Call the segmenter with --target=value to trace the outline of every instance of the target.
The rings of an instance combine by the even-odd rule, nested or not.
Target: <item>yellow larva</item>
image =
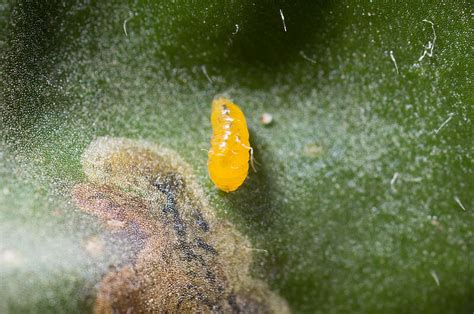
[[[210,177],[214,184],[221,190],[228,192],[234,191],[242,185],[248,175],[250,153],[252,153],[252,149],[249,142],[249,134],[245,117],[240,108],[235,104],[225,98],[221,97],[214,100],[212,104],[211,122],[213,131],[211,142],[211,147],[208,153],[208,169]]]

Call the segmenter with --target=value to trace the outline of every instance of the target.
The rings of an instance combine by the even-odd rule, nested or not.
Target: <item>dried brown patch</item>
[[[248,242],[231,224],[217,218],[205,199],[199,187],[193,179],[190,169],[175,152],[144,142],[104,137],[93,141],[83,155],[82,163],[89,182],[77,185],[73,192],[74,201],[82,210],[99,218],[109,230],[125,235],[132,248],[132,260],[117,270],[111,270],[100,283],[94,310],[99,313],[127,312],[227,312],[246,313],[275,312],[282,313],[289,312],[286,302],[268,289],[264,283],[251,277],[249,270],[252,260]]]
[[[324,150],[324,148],[318,144],[312,143],[305,146],[303,152],[304,156],[315,158],[319,157],[323,154]]]
[[[92,257],[98,257],[103,254],[104,248],[104,244],[102,240],[99,237],[95,236],[91,236],[83,241],[82,245],[86,252]]]

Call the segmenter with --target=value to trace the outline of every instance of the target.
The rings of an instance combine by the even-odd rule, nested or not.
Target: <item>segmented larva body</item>
[[[243,113],[239,107],[227,99],[222,97],[214,100],[212,104],[211,122],[213,131],[211,142],[211,147],[208,154],[208,169],[210,177],[214,184],[221,190],[228,192],[234,191],[243,184],[248,174],[251,147],[249,141],[249,134],[245,117]]]

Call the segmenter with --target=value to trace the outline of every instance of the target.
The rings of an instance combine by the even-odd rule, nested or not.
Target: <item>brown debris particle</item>
[[[439,230],[439,231],[443,231],[444,229],[443,224],[442,226],[441,222],[436,219],[432,219],[431,222],[431,224]]]
[[[252,258],[249,242],[229,223],[217,218],[194,180],[189,166],[174,152],[149,143],[118,138],[103,137],[93,141],[83,154],[82,163],[89,182],[76,185],[73,192],[74,201],[82,210],[100,219],[108,229],[125,234],[132,247],[134,257],[127,264],[106,274],[99,285],[94,311],[98,313],[157,312],[203,312],[288,313],[289,309],[285,301],[269,290],[263,282],[250,276]]]

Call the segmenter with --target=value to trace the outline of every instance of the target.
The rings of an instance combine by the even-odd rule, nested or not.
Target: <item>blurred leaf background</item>
[[[255,275],[264,279],[288,301],[294,312],[394,312],[471,313],[474,309],[474,246],[472,88],[472,8],[467,1],[285,1],[281,0],[243,1],[4,1],[0,6],[1,83],[0,230],[0,312],[79,312],[93,303],[94,285],[112,262],[120,260],[120,247],[112,247],[105,257],[93,260],[84,252],[83,242],[91,236],[108,237],[95,220],[79,212],[71,202],[69,188],[84,179],[80,162],[81,153],[94,138],[105,135],[144,139],[175,149],[193,168],[212,205],[251,239],[254,246],[267,252],[256,252]],[[224,92],[231,96],[246,114],[259,167],[236,193],[226,194],[216,190],[208,178],[206,166],[210,132],[210,102],[215,95]],[[258,121],[263,113],[270,113],[275,121],[266,127]]]

